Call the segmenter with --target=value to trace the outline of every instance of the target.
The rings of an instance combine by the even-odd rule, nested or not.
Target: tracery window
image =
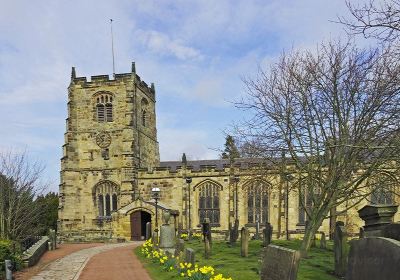
[[[390,176],[385,174],[379,174],[379,175],[372,177],[368,182],[368,184],[372,191],[371,196],[371,203],[376,205],[377,204],[390,205],[394,203],[394,192],[396,184],[396,180]]]
[[[210,224],[215,226],[219,225],[220,219],[220,207],[219,198],[220,186],[212,182],[206,182],[199,187],[199,207],[198,211],[200,224],[206,218],[210,218]]]
[[[255,223],[257,222],[264,223],[268,222],[269,200],[268,192],[269,186],[266,182],[260,180],[256,180],[246,184],[244,188],[246,189],[247,193],[247,219],[248,223]]]
[[[96,96],[96,113],[97,121],[100,122],[112,122],[113,120],[113,107],[112,102],[113,104],[113,98],[111,94],[109,93],[102,93],[102,94]]]
[[[141,118],[142,122],[142,126],[147,126],[147,118],[148,118],[147,114],[148,108],[148,104],[149,104],[146,98],[143,98],[141,102],[141,114],[142,112]]]
[[[94,200],[97,204],[98,214],[99,217],[108,217],[112,215],[110,214],[118,209],[118,189],[117,185],[109,181],[104,181],[97,184],[94,188],[94,192],[93,194],[95,198]]]

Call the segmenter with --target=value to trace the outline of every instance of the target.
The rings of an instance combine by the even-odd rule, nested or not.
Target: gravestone
[[[231,227],[230,232],[230,244],[232,245],[237,241],[239,234],[239,221],[236,219],[234,223],[233,227]]]
[[[204,253],[205,259],[209,259],[211,254],[210,242],[209,241],[207,237],[204,242],[205,250],[205,255]]]
[[[173,254],[175,253],[175,233],[174,226],[170,224],[169,225],[170,213],[166,211],[163,214],[163,224],[160,228],[160,239],[159,248],[166,252],[170,252],[168,253]]]
[[[325,249],[327,248],[326,237],[324,232],[322,232],[321,235],[320,243],[320,247],[321,249]]]
[[[259,240],[260,238],[260,224],[258,220],[257,219],[256,226],[256,231],[253,237],[254,240]]]
[[[400,277],[400,241],[392,239],[380,237],[370,237],[357,240],[352,240],[351,242],[346,279],[351,280],[365,279],[370,280],[398,280]]]
[[[195,253],[193,249],[191,248],[186,248],[185,251],[185,262],[190,263],[193,265],[195,264]]]
[[[184,240],[179,238],[176,243],[175,256],[179,256],[184,250],[184,245],[185,247],[184,242],[185,244]]]
[[[346,230],[342,221],[337,221],[336,223],[334,237],[334,245],[335,267],[335,274],[338,276],[344,276],[346,272],[347,266],[348,245],[347,244],[347,234]]]
[[[398,205],[367,205],[358,211],[360,218],[364,220],[365,224],[364,229],[364,237],[378,237],[383,236],[383,231],[386,226],[392,223],[393,217],[397,211]]]
[[[272,237],[273,228],[271,224],[267,222],[266,225],[266,226],[263,230],[263,246],[266,247],[271,243]]]
[[[205,218],[203,223],[202,224],[202,231],[204,243],[205,242],[207,238],[211,249],[212,244],[211,227],[209,218]]]
[[[263,252],[261,268],[260,272],[261,280],[296,280],[297,276],[298,267],[300,259],[300,252],[286,248],[278,246],[272,245],[268,245],[267,247],[263,248]]]
[[[244,257],[248,257],[248,253],[249,231],[244,227],[242,227],[241,232],[241,256]]]
[[[151,224],[152,223],[148,222],[147,221],[146,226],[145,239],[147,240],[151,238]]]

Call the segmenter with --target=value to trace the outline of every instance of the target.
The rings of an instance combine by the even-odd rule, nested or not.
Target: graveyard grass
[[[221,273],[226,277],[231,277],[236,280],[260,279],[259,273],[260,265],[259,259],[262,248],[262,242],[257,240],[249,240],[249,255],[246,259],[240,256],[240,242],[237,242],[235,246],[231,247],[223,241],[217,241],[213,242],[212,255],[208,260],[204,259],[204,244],[198,240],[193,240],[189,242],[185,242],[185,248],[191,248],[195,250],[195,255],[196,263],[200,266],[206,265],[214,267],[217,273]],[[327,240],[328,250],[316,248],[311,248],[307,259],[301,259],[297,280],[307,280],[312,279],[325,280],[338,279],[333,275],[334,265],[334,253],[332,249],[332,243]],[[152,262],[144,257],[140,252],[140,246],[134,251],[149,273],[152,279],[157,280],[168,280],[177,278],[176,272],[170,272],[162,271],[160,265]],[[301,240],[294,240],[290,241],[280,240],[273,240],[272,244],[298,250],[301,244]]]

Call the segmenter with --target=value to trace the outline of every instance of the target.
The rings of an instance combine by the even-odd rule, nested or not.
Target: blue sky
[[[21,1],[2,1],[0,13],[0,115],[2,126],[0,141],[0,150],[27,150],[31,158],[40,161],[47,167],[43,177],[51,182],[50,190],[57,190],[60,166],[61,149],[65,127],[67,92],[72,65],[76,67],[78,77],[112,73],[110,30],[109,19],[114,19],[114,33],[117,73],[130,72],[131,61],[135,61],[137,72],[147,83],[154,82],[156,87],[158,132],[161,160],[178,160],[185,151],[189,159],[209,159],[218,157],[218,152],[209,148],[221,148],[224,143],[223,131],[229,129],[230,124],[243,118],[243,112],[235,109],[231,102],[245,93],[242,77],[255,77],[258,67],[266,67],[276,59],[282,51],[294,48],[315,48],[318,42],[344,34],[343,27],[330,21],[348,13],[343,0],[263,1],[252,0],[234,1],[218,1],[214,0],[194,1],[185,0],[169,1],[103,1],[99,0],[79,1]]]

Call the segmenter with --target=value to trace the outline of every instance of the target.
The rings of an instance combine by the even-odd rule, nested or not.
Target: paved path
[[[76,244],[68,243],[58,244],[56,250],[50,251],[46,251],[37,264],[31,267],[26,268],[21,271],[16,272],[14,276],[16,280],[26,280],[30,279],[41,271],[52,262],[80,250],[98,246],[103,246],[105,243],[80,243]]]
[[[135,255],[133,249],[139,244],[137,243],[129,246],[116,248],[115,249],[100,253],[92,257],[82,271],[80,275],[79,280],[120,280],[151,280],[149,275]]]
[[[119,244],[109,244],[81,250],[68,255],[53,262],[43,269],[40,273],[30,279],[37,280],[77,280],[85,265],[89,262],[90,258],[100,253],[112,250],[116,250],[124,247],[133,249],[138,244],[126,243],[121,243]],[[137,259],[132,252],[132,256],[140,263]],[[96,277],[91,279],[101,279],[96,276]],[[118,267],[117,270],[113,272],[118,273]]]

